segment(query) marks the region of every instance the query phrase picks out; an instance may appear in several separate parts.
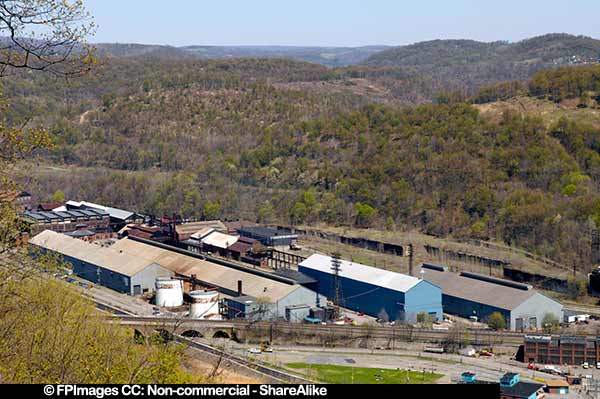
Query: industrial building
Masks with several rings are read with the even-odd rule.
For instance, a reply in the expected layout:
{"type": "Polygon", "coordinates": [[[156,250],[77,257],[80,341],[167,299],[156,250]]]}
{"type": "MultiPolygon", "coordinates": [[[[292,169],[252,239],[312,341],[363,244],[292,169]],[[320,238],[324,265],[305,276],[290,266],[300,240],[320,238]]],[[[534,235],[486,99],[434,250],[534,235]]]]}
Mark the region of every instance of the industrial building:
{"type": "Polygon", "coordinates": [[[111,227],[116,231],[118,231],[126,225],[130,223],[140,224],[144,223],[145,216],[133,212],[116,208],[101,205],[84,201],[79,202],[70,200],[65,203],[65,205],[53,210],[55,211],[83,211],[87,210],[92,211],[103,211],[109,215],[111,227]]]}
{"type": "Polygon", "coordinates": [[[536,399],[544,397],[544,391],[543,391],[545,384],[534,382],[526,382],[520,381],[519,374],[510,372],[503,375],[500,380],[500,399],[536,399]]]}
{"type": "Polygon", "coordinates": [[[541,335],[527,335],[524,337],[523,358],[524,361],[529,363],[550,364],[561,365],[559,364],[580,365],[586,362],[594,365],[600,361],[600,337],[579,335],[578,336],[564,335],[559,336],[541,335]]]}
{"type": "Polygon", "coordinates": [[[442,291],[443,307],[445,313],[467,318],[475,317],[480,321],[486,321],[492,313],[498,312],[505,317],[507,327],[513,330],[537,329],[542,327],[542,321],[547,312],[553,315],[559,320],[563,320],[563,306],[558,302],[534,290],[531,286],[510,281],[467,272],[462,272],[458,274],[447,271],[443,266],[423,264],[421,274],[424,279],[440,287],[442,291]]]}
{"type": "MultiPolygon", "coordinates": [[[[158,277],[168,277],[173,274],[169,269],[157,263],[144,258],[135,256],[109,247],[105,247],[80,240],[50,230],[46,230],[31,239],[29,244],[38,248],[45,252],[49,252],[60,255],[64,261],[72,265],[74,274],[89,281],[129,295],[136,295],[153,292],[155,288],[155,282],[158,277]]],[[[37,255],[32,247],[32,255],[37,255]]]]}
{"type": "Polygon", "coordinates": [[[289,246],[295,244],[299,237],[287,230],[256,226],[245,226],[237,229],[238,232],[241,236],[254,239],[262,243],[263,245],[271,247],[278,246],[289,246]]]}
{"type": "MultiPolygon", "coordinates": [[[[347,261],[341,260],[339,272],[337,276],[341,302],[340,306],[381,318],[384,310],[390,320],[400,320],[415,322],[418,314],[423,313],[433,316],[438,320],[442,318],[442,293],[439,287],[427,281],[414,277],[347,261]]],[[[315,254],[298,264],[298,271],[317,281],[307,286],[330,298],[336,298],[336,277],[332,269],[332,257],[315,254]]]]}
{"type": "Polygon", "coordinates": [[[184,222],[186,223],[175,224],[175,231],[173,231],[173,226],[174,222],[170,220],[164,220],[163,225],[164,233],[169,236],[175,241],[180,242],[190,239],[192,235],[206,229],[213,229],[219,232],[227,232],[227,227],[219,220],[184,222]]]}
{"type": "MultiPolygon", "coordinates": [[[[521,381],[519,374],[508,372],[503,374],[499,381],[499,389],[500,399],[541,399],[545,397],[544,388],[545,388],[545,384],[537,382],[529,382],[521,381]]],[[[474,372],[462,372],[459,384],[497,384],[497,381],[479,380],[474,372]]]]}
{"type": "Polygon", "coordinates": [[[22,212],[27,210],[31,210],[32,208],[32,195],[26,191],[21,191],[16,197],[14,201],[15,204],[18,211],[22,212]]]}
{"type": "Polygon", "coordinates": [[[192,277],[200,284],[208,288],[217,288],[223,295],[234,298],[225,298],[225,303],[229,304],[236,301],[235,297],[248,296],[261,303],[266,310],[259,316],[263,318],[280,318],[290,321],[301,321],[295,317],[286,319],[286,314],[299,305],[315,306],[315,304],[324,304],[328,301],[326,297],[298,284],[286,283],[274,276],[270,278],[258,274],[206,260],[186,254],[181,250],[176,251],[158,243],[154,245],[129,238],[124,238],[115,243],[111,248],[126,254],[162,265],[178,275],[192,277]]]}
{"type": "Polygon", "coordinates": [[[93,209],[95,210],[63,211],[41,211],[37,212],[29,211],[25,211],[20,215],[20,219],[27,227],[28,232],[33,236],[45,230],[52,230],[58,232],[68,233],[80,230],[89,230],[100,233],[109,233],[113,231],[110,228],[110,218],[107,211],[93,209]]]}

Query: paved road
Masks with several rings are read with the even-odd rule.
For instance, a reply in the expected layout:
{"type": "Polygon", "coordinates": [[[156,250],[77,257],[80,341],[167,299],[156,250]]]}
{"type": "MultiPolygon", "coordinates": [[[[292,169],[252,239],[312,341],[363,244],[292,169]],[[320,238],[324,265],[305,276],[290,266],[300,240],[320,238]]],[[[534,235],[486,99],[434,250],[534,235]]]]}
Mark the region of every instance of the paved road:
{"type": "Polygon", "coordinates": [[[273,353],[250,354],[246,351],[251,346],[239,344],[229,341],[222,341],[220,344],[239,356],[252,357],[282,367],[288,363],[328,364],[346,366],[393,369],[408,369],[416,371],[436,372],[445,375],[438,382],[443,383],[450,383],[454,379],[458,378],[462,372],[467,371],[475,372],[480,380],[497,381],[506,372],[520,372],[524,381],[532,381],[530,371],[522,364],[515,365],[510,362],[506,363],[494,358],[470,358],[457,355],[421,353],[414,351],[382,351],[353,348],[330,348],[298,346],[275,346],[273,353]]]}

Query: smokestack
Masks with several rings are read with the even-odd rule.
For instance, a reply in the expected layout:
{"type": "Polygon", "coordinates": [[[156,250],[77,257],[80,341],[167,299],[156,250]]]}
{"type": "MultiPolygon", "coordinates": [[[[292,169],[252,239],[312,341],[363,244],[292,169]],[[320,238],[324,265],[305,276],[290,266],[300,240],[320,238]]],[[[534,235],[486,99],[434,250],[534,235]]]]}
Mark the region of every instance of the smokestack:
{"type": "Polygon", "coordinates": [[[176,215],[177,214],[173,213],[172,218],[172,229],[171,234],[172,232],[172,239],[174,243],[178,242],[177,238],[176,227],[176,215]]]}
{"type": "Polygon", "coordinates": [[[409,256],[409,274],[410,276],[414,276],[413,263],[413,245],[411,242],[408,246],[409,256]]]}
{"type": "Polygon", "coordinates": [[[238,280],[237,283],[237,294],[238,296],[242,296],[242,280],[238,280]]]}

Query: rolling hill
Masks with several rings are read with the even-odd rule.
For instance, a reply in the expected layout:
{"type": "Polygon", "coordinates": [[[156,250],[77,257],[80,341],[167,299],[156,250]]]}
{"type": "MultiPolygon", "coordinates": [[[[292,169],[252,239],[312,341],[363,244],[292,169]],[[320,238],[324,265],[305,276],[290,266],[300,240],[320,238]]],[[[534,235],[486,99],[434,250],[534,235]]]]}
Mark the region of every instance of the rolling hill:
{"type": "Polygon", "coordinates": [[[548,34],[513,43],[499,41],[486,43],[470,40],[435,40],[387,49],[372,55],[363,62],[363,65],[381,67],[397,67],[406,68],[420,74],[427,74],[435,78],[453,81],[471,88],[477,86],[505,80],[526,80],[539,70],[554,68],[559,66],[598,63],[600,59],[600,41],[589,37],[564,34],[548,34]]]}
{"type": "Polygon", "coordinates": [[[600,224],[600,130],[598,126],[598,96],[600,89],[600,66],[592,65],[563,68],[537,73],[519,95],[497,102],[474,105],[450,98],[444,102],[414,106],[434,97],[440,81],[410,72],[404,67],[370,66],[331,68],[307,62],[274,58],[205,59],[148,56],[167,49],[142,49],[135,47],[104,60],[103,67],[76,81],[55,80],[24,73],[7,80],[2,91],[12,107],[3,114],[9,124],[28,119],[30,126],[46,126],[57,147],[40,155],[39,165],[23,166],[19,180],[46,199],[59,187],[68,197],[104,202],[154,215],[177,213],[192,217],[240,217],[290,224],[323,224],[382,229],[413,229],[439,237],[496,239],[586,270],[589,265],[589,227],[600,224]]]}

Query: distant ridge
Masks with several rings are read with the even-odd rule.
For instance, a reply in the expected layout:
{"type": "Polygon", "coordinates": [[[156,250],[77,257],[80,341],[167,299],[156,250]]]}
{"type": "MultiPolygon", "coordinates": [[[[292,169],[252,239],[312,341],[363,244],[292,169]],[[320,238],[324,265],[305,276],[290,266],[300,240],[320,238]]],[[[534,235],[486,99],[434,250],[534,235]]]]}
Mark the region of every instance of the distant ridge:
{"type": "Polygon", "coordinates": [[[433,77],[471,86],[486,84],[494,81],[527,79],[539,70],[553,68],[560,66],[596,63],[600,62],[600,41],[590,37],[556,33],[539,36],[513,43],[504,41],[488,42],[480,42],[472,40],[433,40],[384,50],[370,56],[362,64],[371,67],[391,67],[408,69],[417,73],[429,75],[433,77]]]}
{"type": "Polygon", "coordinates": [[[241,58],[280,58],[311,62],[331,67],[342,67],[358,65],[373,67],[404,68],[419,73],[463,83],[467,80],[475,78],[477,84],[484,84],[492,79],[486,79],[486,75],[494,75],[493,81],[503,80],[526,79],[536,71],[565,65],[573,65],[598,62],[600,58],[600,40],[589,37],[558,33],[552,33],[511,43],[505,41],[485,42],[463,39],[444,40],[440,39],[395,47],[379,45],[354,47],[342,47],[259,45],[229,46],[195,45],[179,47],[163,45],[124,43],[101,43],[95,45],[101,55],[116,57],[138,57],[220,59],[241,58]]]}
{"type": "Polygon", "coordinates": [[[160,45],[124,43],[101,43],[95,45],[101,55],[116,57],[187,57],[207,59],[252,58],[280,58],[311,62],[333,67],[340,67],[358,64],[377,52],[390,48],[389,46],[338,47],[298,46],[220,46],[198,45],[179,47],[160,45]]]}

